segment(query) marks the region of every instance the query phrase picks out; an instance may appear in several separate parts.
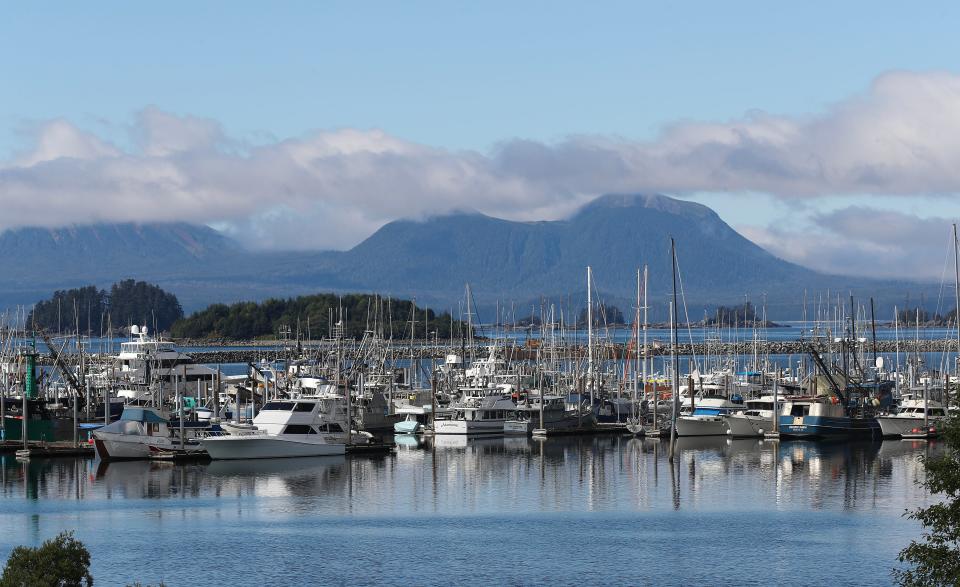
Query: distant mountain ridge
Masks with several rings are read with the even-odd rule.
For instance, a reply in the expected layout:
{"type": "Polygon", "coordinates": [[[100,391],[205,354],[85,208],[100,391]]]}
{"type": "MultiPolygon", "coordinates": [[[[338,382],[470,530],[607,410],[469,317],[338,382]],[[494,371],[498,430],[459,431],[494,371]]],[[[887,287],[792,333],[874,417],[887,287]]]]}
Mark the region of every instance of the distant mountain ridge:
{"type": "Polygon", "coordinates": [[[470,282],[477,299],[525,300],[542,295],[552,297],[585,290],[585,267],[591,265],[602,292],[627,298],[635,287],[635,272],[643,263],[649,264],[653,290],[662,291],[670,274],[669,236],[677,237],[681,267],[690,293],[708,285],[711,293],[742,300],[743,288],[785,279],[796,282],[818,278],[819,274],[777,258],[735,232],[710,209],[702,205],[660,196],[610,195],[596,199],[565,221],[515,222],[477,214],[456,214],[419,221],[403,220],[389,223],[351,250],[318,259],[316,280],[326,279],[340,285],[394,290],[400,284],[406,293],[430,296],[442,291],[460,296],[465,282],[470,282]]]}
{"type": "Polygon", "coordinates": [[[53,289],[132,278],[150,280],[177,294],[187,311],[218,301],[255,300],[327,291],[368,292],[417,297],[419,303],[456,311],[468,281],[478,304],[486,309],[498,302],[521,305],[525,316],[540,297],[566,301],[576,309],[585,302],[585,266],[592,266],[599,294],[628,312],[635,294],[637,267],[648,264],[653,315],[664,315],[670,285],[669,237],[675,238],[689,317],[696,321],[718,304],[742,303],[746,296],[758,305],[766,297],[770,317],[781,318],[799,317],[802,292],[849,291],[878,298],[878,308],[933,289],[925,284],[825,275],[778,258],[740,235],[707,206],[660,195],[615,194],[598,197],[565,220],[518,222],[467,212],[418,220],[399,220],[386,224],[354,248],[341,252],[250,253],[214,229],[182,223],[101,225],[60,229],[20,229],[0,234],[0,304],[27,303],[49,296],[53,289]]]}
{"type": "Polygon", "coordinates": [[[54,290],[89,285],[107,286],[120,279],[133,278],[168,282],[180,276],[196,276],[219,270],[223,265],[242,261],[250,255],[233,240],[208,227],[178,222],[146,224],[129,223],[74,226],[59,228],[21,228],[5,231],[0,236],[0,308],[21,304],[29,304],[50,296],[54,290]]]}
{"type": "Polygon", "coordinates": [[[27,255],[23,260],[38,261],[49,261],[49,254],[91,265],[97,258],[126,257],[141,258],[151,262],[174,259],[189,259],[198,260],[225,253],[237,253],[241,249],[236,243],[224,235],[208,227],[178,222],[173,223],[139,224],[135,223],[101,224],[55,228],[21,228],[4,231],[0,236],[0,258],[16,254],[27,255]],[[163,247],[164,256],[157,256],[157,249],[163,247]]]}

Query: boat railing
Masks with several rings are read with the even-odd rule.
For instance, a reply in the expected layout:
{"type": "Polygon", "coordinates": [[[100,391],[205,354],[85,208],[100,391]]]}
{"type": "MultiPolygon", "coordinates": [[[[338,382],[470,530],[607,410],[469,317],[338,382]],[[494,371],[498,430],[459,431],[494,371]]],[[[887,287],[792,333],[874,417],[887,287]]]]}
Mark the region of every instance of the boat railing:
{"type": "Polygon", "coordinates": [[[262,430],[239,430],[235,431],[217,430],[210,430],[208,431],[198,432],[196,437],[201,439],[213,437],[238,436],[253,436],[264,435],[267,433],[262,430]]]}

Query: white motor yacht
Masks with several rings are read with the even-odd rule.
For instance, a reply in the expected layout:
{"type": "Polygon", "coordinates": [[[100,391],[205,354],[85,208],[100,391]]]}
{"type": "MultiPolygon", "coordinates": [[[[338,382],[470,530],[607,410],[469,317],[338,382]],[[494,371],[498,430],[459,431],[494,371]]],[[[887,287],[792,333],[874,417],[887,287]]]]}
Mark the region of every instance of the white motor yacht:
{"type": "Polygon", "coordinates": [[[744,409],[743,401],[724,397],[712,396],[702,397],[697,403],[691,415],[678,416],[676,423],[676,431],[678,436],[701,436],[726,435],[728,428],[726,416],[737,411],[744,409]]]}
{"type": "Polygon", "coordinates": [[[763,436],[766,431],[772,431],[774,427],[774,419],[783,405],[782,399],[778,399],[775,407],[773,395],[746,400],[744,411],[725,415],[730,435],[734,437],[748,437],[763,436]]]}
{"type": "MultiPolygon", "coordinates": [[[[197,364],[191,356],[176,349],[172,342],[149,335],[147,326],[139,327],[135,325],[131,329],[131,334],[136,337],[127,342],[121,343],[119,354],[114,358],[120,371],[116,375],[124,382],[134,387],[139,386],[149,387],[156,382],[166,389],[172,386],[171,382],[174,376],[178,378],[180,384],[200,382],[211,382],[217,374],[216,370],[201,364],[197,364]]],[[[144,400],[148,398],[139,397],[135,399],[144,400]]]]}
{"type": "Polygon", "coordinates": [[[910,433],[915,429],[924,427],[925,416],[928,424],[935,424],[949,417],[947,411],[940,402],[920,399],[904,399],[895,414],[877,417],[883,437],[897,437],[910,433]]]}
{"type": "Polygon", "coordinates": [[[340,455],[345,453],[347,440],[352,440],[340,422],[328,421],[322,416],[330,411],[322,404],[331,399],[307,398],[267,402],[253,420],[254,428],[245,430],[233,430],[228,434],[207,437],[201,442],[212,459],[245,459],[298,457],[340,455]]]}
{"type": "Polygon", "coordinates": [[[485,434],[502,434],[504,430],[504,424],[513,414],[516,409],[512,396],[513,387],[507,384],[503,384],[490,388],[469,388],[464,390],[465,397],[461,402],[451,405],[454,413],[452,419],[437,419],[434,423],[434,433],[439,435],[448,434],[466,435],[485,434]]]}

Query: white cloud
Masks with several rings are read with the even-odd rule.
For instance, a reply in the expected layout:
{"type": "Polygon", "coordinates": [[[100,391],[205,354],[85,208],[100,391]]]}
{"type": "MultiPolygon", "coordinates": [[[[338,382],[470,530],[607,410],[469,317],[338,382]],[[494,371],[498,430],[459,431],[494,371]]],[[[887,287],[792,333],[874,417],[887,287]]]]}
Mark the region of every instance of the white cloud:
{"type": "MultiPolygon", "coordinates": [[[[819,114],[791,117],[752,112],[741,119],[722,123],[684,122],[669,126],[653,141],[639,142],[613,137],[577,136],[552,144],[508,139],[487,153],[450,150],[412,143],[376,130],[345,129],[313,132],[297,138],[250,146],[229,138],[216,121],[147,108],[139,114],[127,149],[59,119],[37,127],[30,150],[0,165],[0,229],[23,225],[56,225],[100,221],[152,221],[185,220],[229,227],[251,245],[272,248],[343,248],[357,243],[380,225],[398,217],[417,217],[468,208],[513,219],[563,218],[588,198],[607,192],[655,191],[680,195],[701,192],[761,192],[788,200],[844,194],[939,195],[960,193],[960,91],[960,76],[947,73],[891,72],[878,77],[865,94],[852,97],[819,114]]],[[[863,247],[880,245],[859,239],[863,247]]]]}
{"type": "Polygon", "coordinates": [[[860,206],[851,206],[820,214],[814,214],[810,221],[801,226],[786,223],[767,226],[741,226],[737,229],[746,237],[781,258],[828,273],[880,278],[915,279],[942,279],[953,283],[953,245],[950,219],[937,217],[919,218],[911,214],[860,206]]]}

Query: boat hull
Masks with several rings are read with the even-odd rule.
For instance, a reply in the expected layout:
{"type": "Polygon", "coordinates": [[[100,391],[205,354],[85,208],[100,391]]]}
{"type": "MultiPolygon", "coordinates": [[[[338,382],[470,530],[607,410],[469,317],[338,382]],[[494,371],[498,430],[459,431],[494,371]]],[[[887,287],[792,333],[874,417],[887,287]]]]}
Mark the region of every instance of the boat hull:
{"type": "Polygon", "coordinates": [[[535,430],[543,430],[542,434],[552,433],[554,434],[588,430],[595,427],[596,420],[588,415],[579,417],[575,414],[555,415],[549,419],[545,419],[542,428],[539,419],[534,413],[534,417],[529,420],[509,420],[504,423],[503,432],[507,435],[532,435],[535,430]]]}
{"type": "Polygon", "coordinates": [[[507,435],[518,436],[531,434],[536,427],[533,421],[523,420],[509,420],[503,423],[503,433],[507,435]]]}
{"type": "Polygon", "coordinates": [[[434,434],[467,435],[496,434],[503,434],[505,420],[437,420],[434,424],[434,434]]]}
{"type": "Polygon", "coordinates": [[[160,459],[194,457],[202,457],[205,453],[201,444],[187,442],[182,446],[177,442],[165,437],[114,434],[95,431],[93,435],[95,448],[98,456],[104,461],[115,460],[160,459]]]}
{"type": "Polygon", "coordinates": [[[726,417],[730,435],[737,438],[758,437],[763,436],[764,433],[773,429],[774,425],[770,417],[756,416],[757,415],[750,416],[742,414],[734,414],[726,417]]]}
{"type": "Polygon", "coordinates": [[[726,435],[728,430],[727,420],[720,416],[689,416],[678,418],[676,422],[676,431],[678,436],[703,436],[726,435]]]}
{"type": "Polygon", "coordinates": [[[420,422],[403,420],[395,423],[393,429],[395,434],[417,434],[422,432],[423,426],[420,422]]]}
{"type": "MultiPolygon", "coordinates": [[[[893,416],[885,416],[877,418],[883,437],[901,437],[906,434],[910,434],[915,429],[924,429],[924,418],[909,418],[893,416]]],[[[929,418],[927,427],[937,424],[938,420],[933,418],[929,418]]]]}
{"type": "Polygon", "coordinates": [[[805,416],[799,417],[780,415],[780,436],[787,438],[814,438],[855,436],[860,437],[881,437],[880,426],[876,419],[870,418],[860,419],[845,417],[813,416],[805,416]]]}
{"type": "Polygon", "coordinates": [[[321,438],[309,438],[316,435],[251,435],[241,436],[232,435],[206,438],[202,443],[212,460],[248,459],[283,458],[341,455],[346,453],[346,444],[327,442],[321,438]]]}

